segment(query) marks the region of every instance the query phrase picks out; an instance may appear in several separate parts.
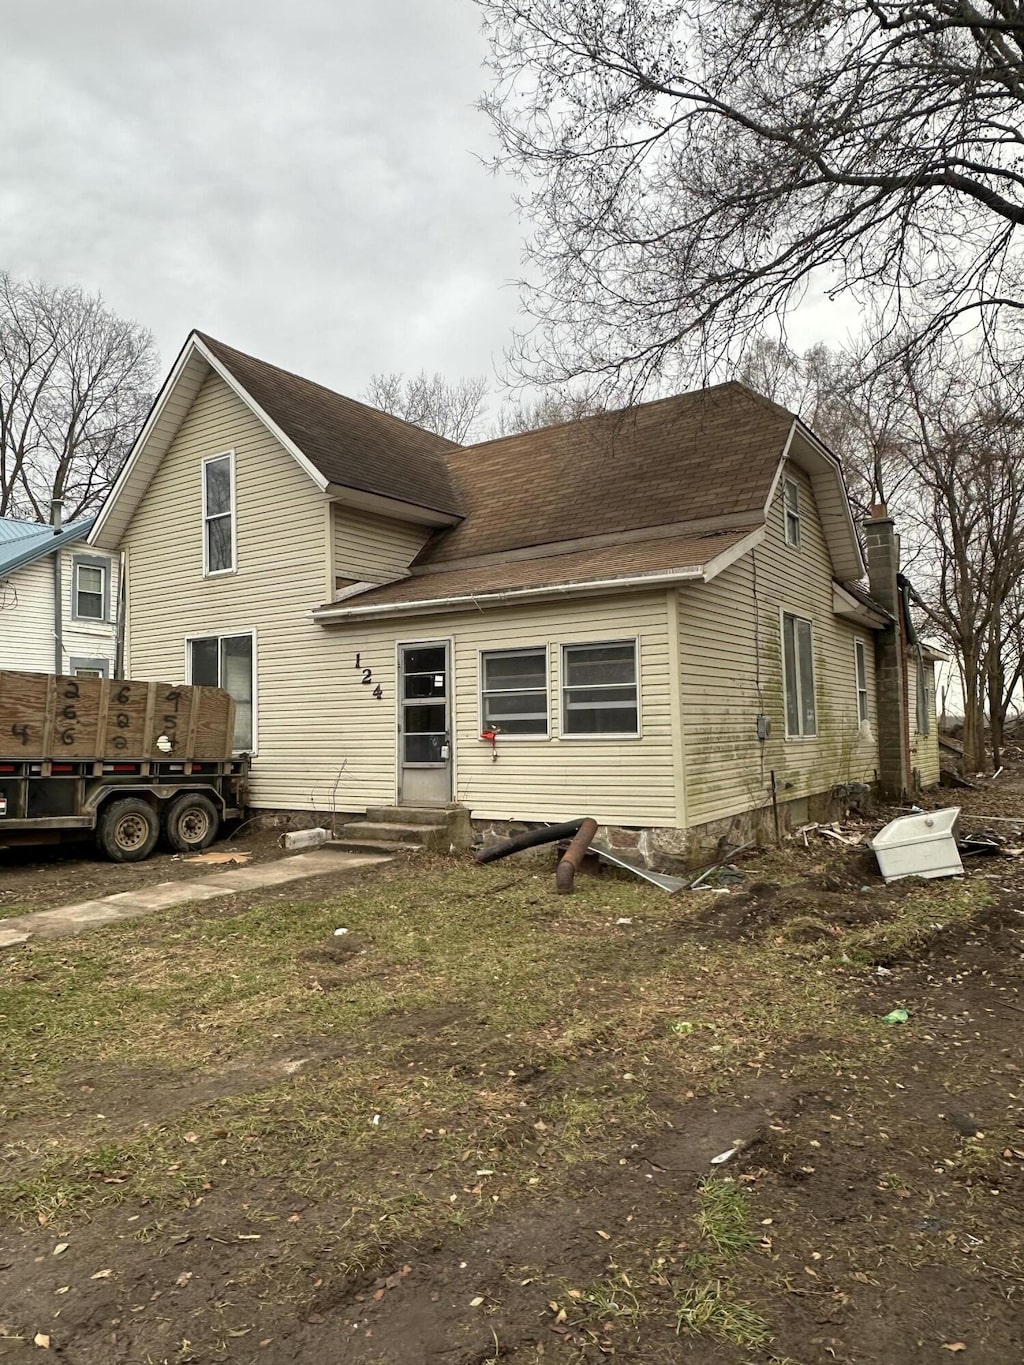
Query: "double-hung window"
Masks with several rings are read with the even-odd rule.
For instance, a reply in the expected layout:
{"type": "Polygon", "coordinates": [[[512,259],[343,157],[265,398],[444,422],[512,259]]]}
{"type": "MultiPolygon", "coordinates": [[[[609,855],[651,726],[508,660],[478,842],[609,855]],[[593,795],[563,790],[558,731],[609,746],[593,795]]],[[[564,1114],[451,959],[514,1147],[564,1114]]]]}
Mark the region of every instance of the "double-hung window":
{"type": "Polygon", "coordinates": [[[107,566],[105,562],[75,556],[73,560],[73,618],[81,620],[102,622],[106,620],[108,599],[107,566]]]}
{"type": "Polygon", "coordinates": [[[508,736],[547,737],[549,712],[547,679],[548,671],[546,646],[520,649],[484,652],[481,656],[481,728],[508,736]]]}
{"type": "Polygon", "coordinates": [[[855,642],[855,668],[857,699],[857,710],[858,722],[862,724],[868,721],[869,715],[867,662],[866,644],[858,638],[855,642]]]}
{"type": "Polygon", "coordinates": [[[812,622],[784,612],[782,619],[783,655],[787,737],[808,737],[817,735],[814,678],[812,622]]]}
{"type": "Polygon", "coordinates": [[[205,576],[233,572],[236,566],[234,454],[230,452],[225,454],[208,458],[203,461],[203,563],[205,576]]]}
{"type": "Polygon", "coordinates": [[[786,479],[783,486],[783,496],[785,539],[786,544],[798,548],[801,542],[800,533],[800,505],[799,486],[794,480],[786,479]]]}
{"type": "Polygon", "coordinates": [[[636,737],[640,734],[637,674],[637,645],[635,640],[562,646],[562,735],[567,737],[580,736],[597,736],[636,737]]]}
{"type": "Polygon", "coordinates": [[[221,687],[231,695],[236,705],[233,749],[239,753],[255,753],[254,680],[254,636],[252,631],[240,634],[190,638],[188,642],[188,680],[191,684],[221,687]]]}

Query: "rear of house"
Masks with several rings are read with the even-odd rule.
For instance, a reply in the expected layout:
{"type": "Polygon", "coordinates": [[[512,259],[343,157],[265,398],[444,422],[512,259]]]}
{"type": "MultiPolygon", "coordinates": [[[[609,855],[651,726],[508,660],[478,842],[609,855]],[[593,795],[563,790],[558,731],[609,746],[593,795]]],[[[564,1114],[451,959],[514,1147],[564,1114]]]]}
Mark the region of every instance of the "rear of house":
{"type": "Polygon", "coordinates": [[[592,814],[619,843],[638,845],[652,860],[687,853],[719,837],[796,819],[885,775],[878,739],[877,640],[901,633],[897,615],[858,583],[865,569],[837,464],[790,413],[734,384],[583,422],[463,449],[194,333],[91,537],[98,550],[123,550],[127,573],[126,670],[130,676],[225,686],[237,701],[236,747],[252,754],[252,802],[259,809],[358,815],[370,808],[465,806],[481,830],[592,814]]]}

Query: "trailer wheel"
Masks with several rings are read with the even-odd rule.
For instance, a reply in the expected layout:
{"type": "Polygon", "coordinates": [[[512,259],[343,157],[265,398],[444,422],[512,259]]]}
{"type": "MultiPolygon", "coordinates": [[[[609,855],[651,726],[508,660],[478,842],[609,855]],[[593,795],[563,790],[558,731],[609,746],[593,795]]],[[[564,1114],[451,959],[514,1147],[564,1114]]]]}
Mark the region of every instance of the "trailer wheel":
{"type": "Polygon", "coordinates": [[[97,832],[97,840],[100,850],[112,861],[125,863],[144,860],[152,853],[159,835],[159,821],[156,813],[147,802],[139,798],[133,797],[110,802],[101,812],[97,832]]]}
{"type": "Polygon", "coordinates": [[[170,802],[164,816],[164,830],[167,841],[177,852],[196,852],[205,848],[215,839],[220,823],[220,817],[214,802],[202,793],[186,793],[170,802]]]}

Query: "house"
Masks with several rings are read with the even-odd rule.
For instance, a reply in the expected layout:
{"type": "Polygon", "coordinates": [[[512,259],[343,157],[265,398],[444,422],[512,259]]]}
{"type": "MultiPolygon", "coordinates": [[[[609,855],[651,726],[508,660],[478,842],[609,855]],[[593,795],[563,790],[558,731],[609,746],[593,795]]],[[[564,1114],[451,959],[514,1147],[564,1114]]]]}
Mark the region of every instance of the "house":
{"type": "Polygon", "coordinates": [[[937,776],[932,657],[910,650],[900,602],[897,537],[883,507],[868,522],[869,578],[838,462],[790,412],[734,382],[565,425],[463,448],[195,332],[189,337],[92,532],[93,549],[124,555],[127,675],[223,685],[238,702],[237,747],[252,754],[252,802],[257,809],[358,814],[380,807],[466,807],[479,830],[591,814],[618,840],[657,860],[760,827],[803,821],[871,782],[898,794],[937,776]],[[907,701],[920,676],[922,707],[907,701]]]}
{"type": "Polygon", "coordinates": [[[116,557],[86,543],[95,518],[86,517],[62,527],[58,507],[54,525],[3,517],[0,521],[0,668],[107,677],[114,676],[117,650],[118,567],[116,557]]]}

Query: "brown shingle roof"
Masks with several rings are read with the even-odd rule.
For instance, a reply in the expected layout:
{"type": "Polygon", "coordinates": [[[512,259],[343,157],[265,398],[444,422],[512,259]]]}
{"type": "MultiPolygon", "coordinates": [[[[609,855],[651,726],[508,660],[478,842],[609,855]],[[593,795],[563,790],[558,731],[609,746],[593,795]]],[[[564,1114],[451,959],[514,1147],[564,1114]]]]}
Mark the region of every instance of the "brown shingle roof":
{"type": "Polygon", "coordinates": [[[750,526],[711,534],[661,538],[465,568],[456,567],[411,575],[390,584],[366,590],[340,602],[324,604],[318,611],[338,614],[350,608],[389,607],[526,590],[557,585],[580,587],[609,580],[698,570],[751,533],[750,526]]]}
{"type": "Polygon", "coordinates": [[[454,443],[292,373],[240,352],[198,331],[196,336],[329,482],[453,515],[462,510],[445,458],[448,452],[458,448],[454,443]]]}
{"type": "Polygon", "coordinates": [[[447,462],[468,515],[461,524],[434,536],[418,559],[418,566],[523,547],[712,517],[733,518],[738,525],[762,512],[794,418],[789,412],[738,383],[731,382],[633,408],[447,452],[447,462]]]}

